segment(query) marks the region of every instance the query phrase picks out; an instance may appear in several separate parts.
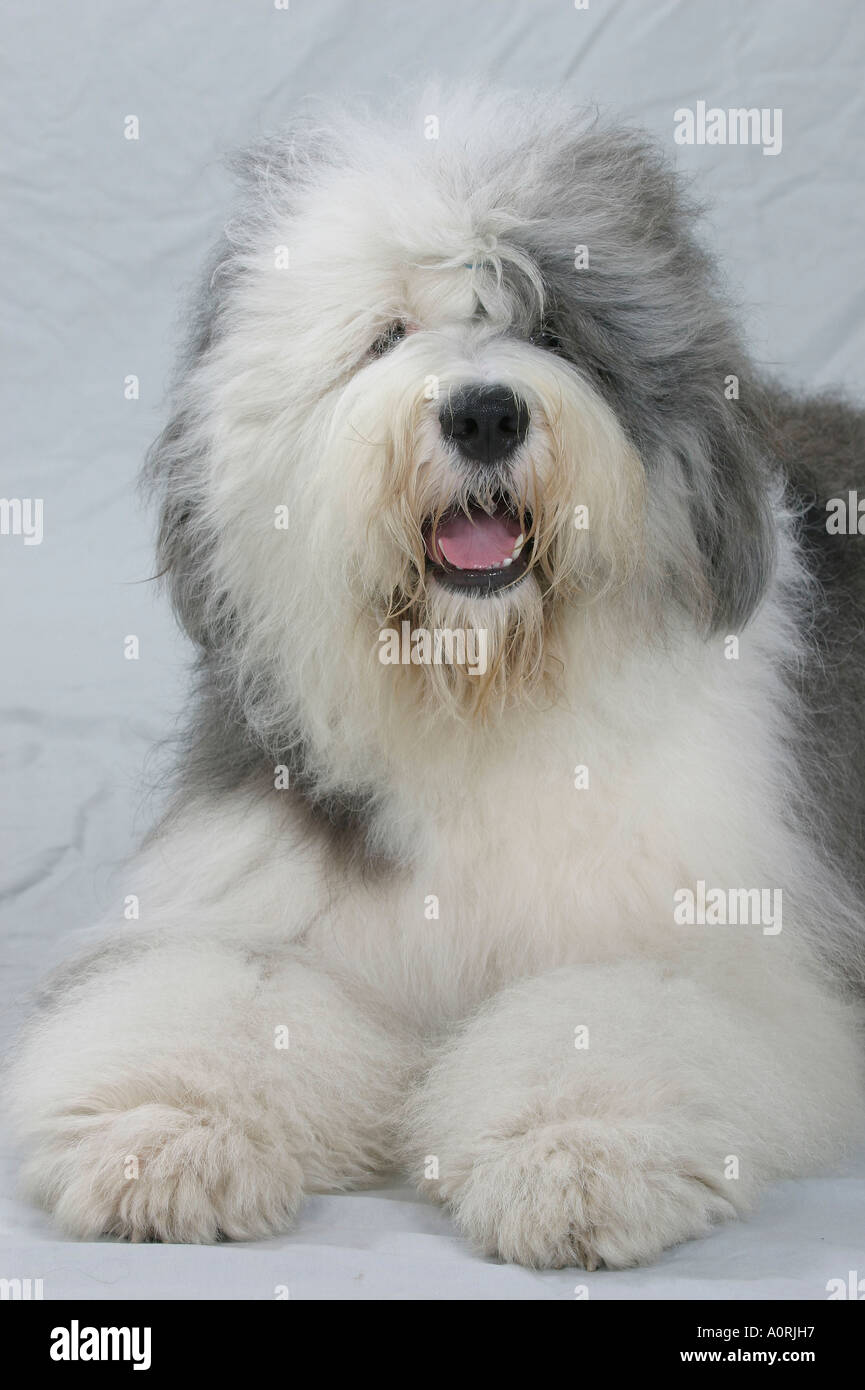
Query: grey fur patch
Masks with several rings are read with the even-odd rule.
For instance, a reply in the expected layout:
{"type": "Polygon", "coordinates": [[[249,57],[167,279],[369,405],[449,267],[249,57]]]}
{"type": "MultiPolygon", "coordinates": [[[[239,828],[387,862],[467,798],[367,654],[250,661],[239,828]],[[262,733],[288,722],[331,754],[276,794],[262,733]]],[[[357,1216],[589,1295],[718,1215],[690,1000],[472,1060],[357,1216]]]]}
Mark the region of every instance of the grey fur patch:
{"type": "MultiPolygon", "coordinates": [[[[709,620],[711,628],[735,632],[748,621],[764,592],[774,566],[774,533],[768,499],[771,467],[762,420],[762,392],[734,330],[712,263],[694,238],[693,227],[698,208],[685,196],[677,177],[644,134],[596,127],[580,135],[569,149],[554,152],[541,183],[547,191],[530,225],[514,235],[541,268],[547,294],[545,321],[558,338],[564,355],[585,371],[615,411],[657,488],[670,487],[670,460],[689,498],[692,520],[713,602],[709,620]],[[735,402],[724,398],[725,379],[732,373],[740,379],[740,397],[735,402]],[[579,244],[588,246],[589,267],[574,268],[574,250],[579,244]]],[[[671,599],[689,594],[685,576],[671,576],[671,599]]]]}
{"type": "Polygon", "coordinates": [[[799,811],[805,822],[811,825],[849,884],[865,896],[865,536],[829,534],[826,529],[827,501],[857,490],[865,497],[865,413],[832,395],[805,400],[779,388],[772,394],[770,420],[774,445],[789,482],[791,501],[801,518],[800,533],[810,570],[818,582],[811,615],[809,655],[799,679],[803,713],[795,748],[811,798],[799,811]]]}
{"type": "Polygon", "coordinates": [[[373,800],[349,793],[320,796],[308,764],[303,736],[267,747],[255,739],[228,691],[221,691],[205,655],[198,697],[185,737],[179,782],[183,795],[230,791],[252,782],[260,786],[263,795],[278,796],[284,806],[289,801],[300,814],[292,821],[296,833],[298,825],[310,838],[324,839],[330,861],[336,866],[369,875],[384,871],[384,863],[368,841],[368,828],[372,820],[373,800]],[[289,788],[274,791],[275,767],[284,765],[289,771],[289,788]]]}

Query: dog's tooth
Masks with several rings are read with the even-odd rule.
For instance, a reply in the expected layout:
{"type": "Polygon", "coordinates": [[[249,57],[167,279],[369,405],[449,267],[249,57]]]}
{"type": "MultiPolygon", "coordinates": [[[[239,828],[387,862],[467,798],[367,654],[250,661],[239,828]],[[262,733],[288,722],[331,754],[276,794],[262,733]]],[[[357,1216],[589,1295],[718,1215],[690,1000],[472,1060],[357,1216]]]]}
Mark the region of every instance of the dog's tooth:
{"type": "Polygon", "coordinates": [[[524,533],[521,533],[515,542],[511,557],[514,559],[518,558],[523,545],[525,542],[525,537],[524,533]]]}
{"type": "Polygon", "coordinates": [[[502,562],[500,567],[506,567],[511,565],[513,561],[513,557],[509,557],[502,562]]]}

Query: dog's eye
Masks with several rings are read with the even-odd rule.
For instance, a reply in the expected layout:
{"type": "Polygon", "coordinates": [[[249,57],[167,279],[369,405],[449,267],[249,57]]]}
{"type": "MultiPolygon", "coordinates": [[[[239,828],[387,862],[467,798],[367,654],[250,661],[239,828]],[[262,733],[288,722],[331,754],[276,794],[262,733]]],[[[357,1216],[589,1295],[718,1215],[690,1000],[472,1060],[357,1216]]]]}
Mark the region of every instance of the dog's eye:
{"type": "Polygon", "coordinates": [[[541,327],[532,334],[529,341],[534,346],[544,350],[555,352],[559,350],[560,346],[559,340],[555,333],[545,327],[541,327]]]}
{"type": "Polygon", "coordinates": [[[388,326],[371,345],[370,352],[372,356],[383,356],[395,346],[406,336],[407,326],[404,320],[397,320],[388,325],[388,326]]]}

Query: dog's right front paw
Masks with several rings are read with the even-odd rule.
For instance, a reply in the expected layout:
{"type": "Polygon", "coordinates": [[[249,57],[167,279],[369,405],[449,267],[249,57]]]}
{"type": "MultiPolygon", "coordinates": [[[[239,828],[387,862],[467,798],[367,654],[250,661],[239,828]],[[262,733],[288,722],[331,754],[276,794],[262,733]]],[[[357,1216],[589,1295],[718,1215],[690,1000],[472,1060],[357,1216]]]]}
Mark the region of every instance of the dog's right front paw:
{"type": "Polygon", "coordinates": [[[461,1157],[439,1180],[423,1184],[430,1194],[451,1206],[460,1227],[490,1256],[533,1267],[622,1268],[654,1260],[668,1247],[709,1233],[712,1227],[737,1215],[713,1154],[701,1154],[698,1142],[683,1136],[681,1144],[651,1125],[623,1125],[579,1117],[571,1122],[546,1123],[484,1145],[483,1158],[461,1157]]]}
{"type": "Polygon", "coordinates": [[[109,1235],[133,1241],[211,1243],[222,1238],[252,1239],[286,1231],[301,1199],[302,1175],[299,1164],[274,1137],[205,1107],[184,1108],[151,1102],[115,1112],[78,1110],[45,1125],[41,1143],[24,1170],[27,1193],[52,1212],[67,1233],[85,1239],[109,1235]]]}

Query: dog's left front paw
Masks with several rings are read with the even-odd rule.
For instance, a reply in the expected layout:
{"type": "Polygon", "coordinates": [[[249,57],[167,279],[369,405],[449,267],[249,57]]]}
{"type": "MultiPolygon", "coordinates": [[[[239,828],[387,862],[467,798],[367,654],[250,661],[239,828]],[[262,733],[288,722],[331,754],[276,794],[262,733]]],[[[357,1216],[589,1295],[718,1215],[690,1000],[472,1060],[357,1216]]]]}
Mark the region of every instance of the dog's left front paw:
{"type": "Polygon", "coordinates": [[[539,1268],[579,1266],[591,1271],[601,1265],[617,1269],[651,1261],[668,1247],[706,1234],[716,1225],[737,1215],[718,1157],[702,1160],[675,1145],[667,1131],[585,1118],[537,1126],[518,1135],[488,1140],[473,1160],[461,1161],[424,1186],[430,1194],[451,1206],[458,1224],[485,1252],[507,1261],[539,1268]]]}
{"type": "Polygon", "coordinates": [[[41,1143],[24,1170],[28,1193],[55,1214],[62,1228],[79,1239],[93,1239],[108,1235],[132,1241],[211,1243],[222,1238],[249,1240],[281,1233],[289,1227],[301,1197],[302,1173],[290,1150],[250,1125],[244,1126],[203,1106],[144,1103],[124,1109],[100,1111],[95,1104],[44,1123],[41,1143]]]}

